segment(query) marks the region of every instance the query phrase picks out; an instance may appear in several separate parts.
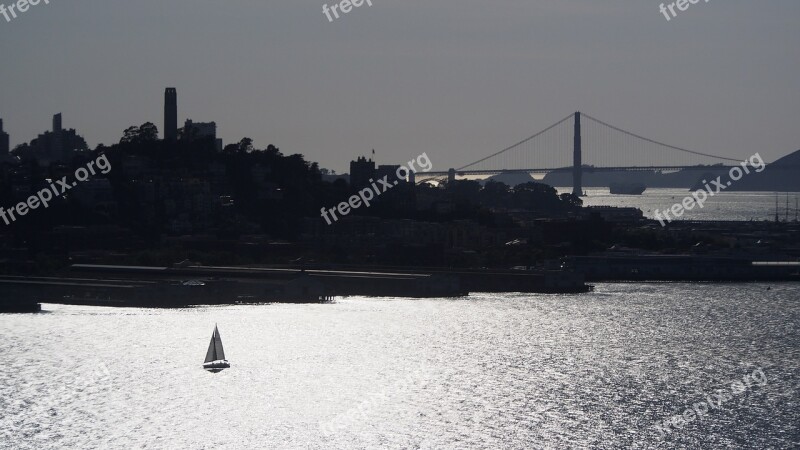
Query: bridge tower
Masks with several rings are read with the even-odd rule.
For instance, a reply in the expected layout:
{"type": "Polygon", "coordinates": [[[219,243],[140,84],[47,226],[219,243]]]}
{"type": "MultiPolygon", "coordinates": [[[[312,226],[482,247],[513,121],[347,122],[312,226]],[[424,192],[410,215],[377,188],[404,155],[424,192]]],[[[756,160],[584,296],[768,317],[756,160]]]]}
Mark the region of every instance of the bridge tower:
{"type": "Polygon", "coordinates": [[[574,144],[573,167],[573,195],[579,196],[583,196],[582,181],[582,149],[581,126],[581,113],[576,111],[574,118],[574,144]]]}

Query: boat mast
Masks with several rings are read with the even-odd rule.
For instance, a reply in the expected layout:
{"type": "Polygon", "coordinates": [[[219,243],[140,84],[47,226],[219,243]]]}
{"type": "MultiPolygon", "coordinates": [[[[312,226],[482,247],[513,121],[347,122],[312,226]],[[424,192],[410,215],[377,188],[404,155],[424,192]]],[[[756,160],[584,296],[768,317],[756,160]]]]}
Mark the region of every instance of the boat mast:
{"type": "Polygon", "coordinates": [[[215,362],[218,358],[216,349],[217,333],[217,329],[215,324],[215,329],[212,334],[212,346],[214,347],[213,352],[213,359],[215,362]]]}
{"type": "Polygon", "coordinates": [[[786,199],[785,218],[785,222],[787,222],[788,224],[789,212],[789,200],[788,191],[786,194],[786,199]]]}
{"type": "Polygon", "coordinates": [[[778,198],[778,194],[776,191],[775,198],[775,222],[778,223],[779,221],[779,213],[778,198]]]}

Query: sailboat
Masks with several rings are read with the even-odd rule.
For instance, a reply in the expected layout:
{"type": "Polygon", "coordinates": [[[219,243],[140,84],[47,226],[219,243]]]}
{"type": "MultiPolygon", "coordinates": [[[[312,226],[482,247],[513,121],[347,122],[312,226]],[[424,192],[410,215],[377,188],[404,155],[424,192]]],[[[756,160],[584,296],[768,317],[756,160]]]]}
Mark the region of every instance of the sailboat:
{"type": "Polygon", "coordinates": [[[222,370],[230,367],[230,363],[226,360],[220,335],[216,323],[215,326],[208,349],[203,366],[204,369],[210,372],[215,373],[222,371],[222,370]]]}

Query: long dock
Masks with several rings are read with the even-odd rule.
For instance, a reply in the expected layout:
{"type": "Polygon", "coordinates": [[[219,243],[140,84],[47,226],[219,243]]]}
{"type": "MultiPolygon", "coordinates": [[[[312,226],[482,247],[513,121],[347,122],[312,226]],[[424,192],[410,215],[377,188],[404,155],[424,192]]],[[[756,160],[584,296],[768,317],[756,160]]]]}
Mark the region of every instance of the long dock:
{"type": "Polygon", "coordinates": [[[435,270],[422,272],[411,269],[402,269],[382,271],[366,270],[301,269],[277,267],[216,267],[200,266],[154,267],[75,264],[58,277],[0,277],[0,291],[4,298],[15,298],[24,303],[53,303],[110,306],[149,307],[184,307],[193,305],[278,302],[287,303],[323,303],[339,296],[354,296],[433,298],[466,296],[470,291],[495,292],[538,292],[542,293],[585,292],[591,289],[583,283],[582,277],[564,272],[552,272],[530,273],[517,271],[463,270],[435,270]]]}

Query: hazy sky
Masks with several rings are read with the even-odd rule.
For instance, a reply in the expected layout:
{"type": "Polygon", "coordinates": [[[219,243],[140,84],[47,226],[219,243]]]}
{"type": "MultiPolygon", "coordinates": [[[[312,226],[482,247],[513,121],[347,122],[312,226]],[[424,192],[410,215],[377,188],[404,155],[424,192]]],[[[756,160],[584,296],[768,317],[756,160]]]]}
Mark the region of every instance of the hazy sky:
{"type": "Polygon", "coordinates": [[[92,146],[117,142],[126,127],[151,121],[163,128],[163,91],[166,86],[178,87],[179,120],[215,121],[226,144],[247,135],[261,148],[273,143],[285,153],[301,153],[324,166],[343,172],[350,160],[375,148],[380,163],[401,163],[425,150],[438,170],[461,165],[513,143],[578,110],[637,133],[695,150],[743,158],[759,150],[768,162],[800,148],[800,0],[713,0],[696,4],[668,23],[658,10],[659,0],[375,0],[330,23],[321,11],[326,0],[55,0],[37,5],[7,24],[0,15],[0,114],[15,146],[50,128],[51,114],[62,111],[65,127],[76,128],[92,146]]]}

